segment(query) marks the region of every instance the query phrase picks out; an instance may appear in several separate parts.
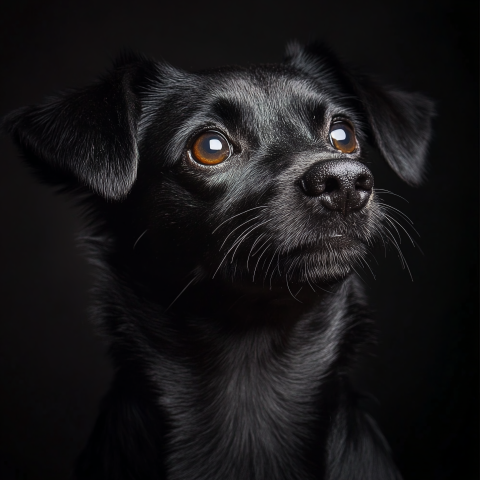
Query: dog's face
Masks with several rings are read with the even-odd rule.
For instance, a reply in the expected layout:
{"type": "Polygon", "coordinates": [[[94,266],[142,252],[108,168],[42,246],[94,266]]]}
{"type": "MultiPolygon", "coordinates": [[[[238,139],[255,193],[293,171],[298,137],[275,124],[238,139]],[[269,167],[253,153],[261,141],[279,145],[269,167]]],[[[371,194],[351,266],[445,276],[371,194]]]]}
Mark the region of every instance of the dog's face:
{"type": "Polygon", "coordinates": [[[169,108],[165,109],[165,100],[154,95],[149,99],[140,151],[139,180],[133,190],[150,203],[143,208],[150,215],[143,225],[149,229],[142,241],[153,241],[159,257],[166,250],[177,257],[191,257],[191,268],[196,267],[208,276],[266,283],[284,281],[316,283],[345,275],[365,252],[365,245],[373,241],[381,215],[374,199],[372,173],[362,162],[365,137],[360,117],[343,92],[334,92],[328,83],[316,82],[290,67],[265,66],[245,70],[233,69],[193,76],[188,75],[167,93],[169,108]],[[164,238],[170,238],[171,244],[166,248],[164,238]]]}
{"type": "Polygon", "coordinates": [[[266,285],[296,283],[321,284],[345,277],[367,254],[367,248],[378,236],[382,228],[383,212],[375,197],[373,173],[365,161],[366,141],[372,140],[395,171],[410,184],[420,182],[433,109],[429,101],[420,96],[388,90],[351,75],[321,46],[303,48],[292,46],[284,64],[216,70],[193,75],[142,59],[124,59],[103,82],[50,103],[15,113],[5,122],[32,163],[43,165],[57,181],[89,189],[110,205],[107,209],[121,224],[125,244],[145,251],[155,266],[203,277],[266,285]]]}

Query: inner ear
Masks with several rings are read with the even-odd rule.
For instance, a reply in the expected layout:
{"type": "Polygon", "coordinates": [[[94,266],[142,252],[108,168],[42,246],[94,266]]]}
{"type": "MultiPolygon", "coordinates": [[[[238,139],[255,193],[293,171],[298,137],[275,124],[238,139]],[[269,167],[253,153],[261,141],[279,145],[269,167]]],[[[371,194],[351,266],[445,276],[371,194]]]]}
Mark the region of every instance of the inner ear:
{"type": "Polygon", "coordinates": [[[38,170],[49,170],[54,173],[55,180],[68,184],[75,182],[88,188],[104,198],[117,200],[126,196],[135,181],[138,162],[137,129],[140,112],[140,102],[134,92],[133,85],[141,60],[133,57],[117,63],[112,71],[94,85],[58,96],[41,105],[27,107],[13,112],[4,119],[3,127],[13,138],[29,162],[38,170]]]}
{"type": "Polygon", "coordinates": [[[384,86],[365,75],[355,74],[353,70],[348,68],[323,44],[317,42],[303,47],[295,42],[287,47],[286,62],[317,79],[321,83],[348,96],[352,95],[358,99],[356,106],[362,110],[369,128],[372,143],[377,146],[380,152],[390,166],[403,180],[412,185],[417,185],[423,180],[428,145],[431,137],[431,124],[434,113],[433,101],[418,93],[409,93],[384,86]]]}

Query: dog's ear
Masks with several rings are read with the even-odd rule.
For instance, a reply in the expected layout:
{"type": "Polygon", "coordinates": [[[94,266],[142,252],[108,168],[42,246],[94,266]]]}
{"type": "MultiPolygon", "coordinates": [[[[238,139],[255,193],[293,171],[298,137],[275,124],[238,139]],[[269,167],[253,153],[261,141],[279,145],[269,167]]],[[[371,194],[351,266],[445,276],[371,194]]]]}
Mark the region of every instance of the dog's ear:
{"type": "Polygon", "coordinates": [[[418,185],[423,179],[427,149],[431,136],[431,122],[434,115],[434,106],[432,101],[420,94],[406,92],[384,86],[365,75],[354,74],[352,70],[346,68],[326,46],[320,43],[314,43],[303,47],[295,42],[287,47],[286,62],[315,77],[325,85],[337,85],[346,93],[358,99],[369,128],[369,136],[393,170],[405,181],[412,185],[418,185]]]}
{"type": "Polygon", "coordinates": [[[94,85],[67,93],[52,99],[41,105],[28,107],[18,110],[5,117],[2,123],[3,129],[11,135],[24,154],[28,162],[45,177],[67,185],[81,185],[109,200],[117,200],[123,198],[129,191],[136,177],[138,159],[137,130],[140,113],[140,103],[135,91],[135,79],[140,68],[145,66],[147,60],[127,53],[117,60],[110,72],[94,85]]]}

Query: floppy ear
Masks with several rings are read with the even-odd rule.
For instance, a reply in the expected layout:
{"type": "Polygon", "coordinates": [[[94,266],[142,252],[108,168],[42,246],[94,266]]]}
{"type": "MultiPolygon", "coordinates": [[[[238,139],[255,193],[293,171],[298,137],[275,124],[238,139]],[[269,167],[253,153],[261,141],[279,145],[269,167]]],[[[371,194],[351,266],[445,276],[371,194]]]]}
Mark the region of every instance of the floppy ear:
{"type": "Polygon", "coordinates": [[[419,93],[409,93],[394,89],[381,86],[366,78],[357,78],[357,91],[367,116],[374,142],[392,169],[405,181],[411,185],[418,185],[423,180],[428,146],[431,138],[431,121],[434,115],[434,106],[432,101],[419,93]]]}
{"type": "Polygon", "coordinates": [[[130,56],[125,56],[116,63],[111,71],[94,85],[54,98],[42,105],[26,107],[13,112],[3,119],[3,128],[10,134],[25,156],[28,162],[49,178],[64,184],[85,186],[106,199],[116,200],[126,196],[135,180],[138,160],[137,135],[137,127],[140,114],[140,103],[133,89],[134,78],[142,59],[130,56]]]}
{"type": "Polygon", "coordinates": [[[418,185],[423,179],[427,149],[431,136],[431,121],[434,115],[434,107],[433,102],[421,94],[409,93],[392,88],[386,87],[363,75],[354,75],[352,71],[347,70],[328,48],[322,44],[316,43],[302,47],[294,42],[287,49],[287,62],[316,77],[323,83],[332,85],[332,80],[347,94],[354,95],[359,101],[367,122],[371,139],[390,166],[403,180],[412,185],[418,185]]]}

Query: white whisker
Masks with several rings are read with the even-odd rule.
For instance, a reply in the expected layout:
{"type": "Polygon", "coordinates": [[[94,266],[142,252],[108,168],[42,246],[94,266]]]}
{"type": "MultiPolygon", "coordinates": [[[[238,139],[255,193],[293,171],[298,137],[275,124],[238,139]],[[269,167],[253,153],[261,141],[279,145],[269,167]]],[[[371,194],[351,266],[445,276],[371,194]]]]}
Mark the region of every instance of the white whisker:
{"type": "Polygon", "coordinates": [[[212,235],[216,231],[223,225],[228,222],[237,217],[244,214],[256,209],[264,208],[267,206],[265,205],[261,206],[255,207],[252,208],[239,213],[231,217],[224,221],[219,225],[212,231],[212,235]]]}
{"type": "MultiPolygon", "coordinates": [[[[253,273],[252,282],[254,282],[255,276],[256,271],[261,258],[268,249],[270,247],[271,243],[269,243],[265,248],[259,257],[258,257],[256,265],[253,273]]],[[[262,246],[270,240],[270,238],[262,245],[262,246]]]]}
{"type": "MultiPolygon", "coordinates": [[[[248,231],[244,234],[240,241],[236,240],[233,246],[237,243],[237,246],[233,252],[231,262],[233,262],[233,260],[240,244],[249,236],[251,232],[265,224],[271,221],[272,220],[268,220],[250,227],[249,227],[248,231]]],[[[248,272],[248,267],[247,270],[248,272]]]]}
{"type": "Polygon", "coordinates": [[[257,238],[253,244],[249,252],[247,259],[247,265],[246,263],[247,272],[249,272],[249,259],[253,250],[255,246],[263,237],[267,235],[265,232],[258,237],[257,238]]]}
{"type": "MultiPolygon", "coordinates": [[[[288,271],[285,276],[287,288],[290,294],[297,302],[302,303],[304,303],[300,301],[296,297],[292,292],[289,285],[288,280],[288,271]]],[[[293,266],[293,263],[292,264],[293,266]]],[[[290,271],[290,268],[289,269],[290,271]]]]}
{"type": "Polygon", "coordinates": [[[148,229],[147,229],[138,237],[133,246],[133,248],[134,250],[137,244],[143,236],[147,233],[148,229]]]}
{"type": "Polygon", "coordinates": [[[197,278],[197,276],[195,275],[175,298],[166,309],[165,312],[167,312],[178,299],[186,290],[197,278]]]}
{"type": "Polygon", "coordinates": [[[378,192],[382,194],[384,193],[392,195],[397,197],[403,200],[408,203],[409,203],[408,200],[407,200],[403,197],[390,191],[385,189],[380,189],[376,188],[375,187],[374,192],[378,192]]]}
{"type": "Polygon", "coordinates": [[[380,202],[378,202],[378,205],[380,205],[388,209],[394,210],[396,212],[406,219],[412,226],[414,225],[413,221],[405,214],[403,212],[396,208],[384,203],[380,202]]]}
{"type": "Polygon", "coordinates": [[[221,250],[230,236],[237,230],[246,224],[251,222],[256,219],[260,217],[258,216],[256,216],[246,221],[240,225],[234,228],[227,236],[220,247],[219,251],[221,250]]]}
{"type": "Polygon", "coordinates": [[[389,218],[389,219],[397,224],[403,230],[410,240],[413,246],[415,247],[415,244],[412,238],[407,231],[400,223],[400,222],[391,216],[387,214],[384,215],[389,218]]]}

